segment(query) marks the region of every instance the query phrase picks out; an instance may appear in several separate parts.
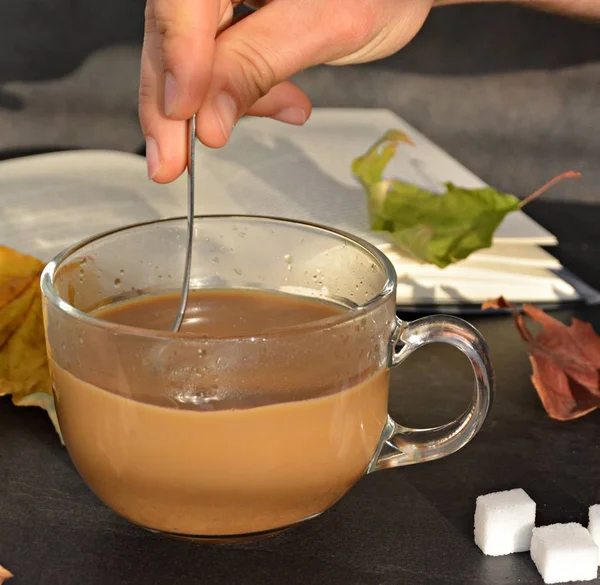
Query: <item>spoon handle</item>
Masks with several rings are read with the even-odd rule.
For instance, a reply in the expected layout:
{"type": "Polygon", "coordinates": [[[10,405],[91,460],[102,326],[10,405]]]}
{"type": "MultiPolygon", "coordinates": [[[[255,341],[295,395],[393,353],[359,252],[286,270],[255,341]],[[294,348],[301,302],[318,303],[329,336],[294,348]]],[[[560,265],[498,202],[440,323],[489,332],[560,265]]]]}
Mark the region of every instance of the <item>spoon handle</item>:
{"type": "Polygon", "coordinates": [[[194,234],[194,217],[195,195],[195,173],[196,115],[194,114],[188,123],[189,137],[188,160],[187,168],[188,170],[188,186],[187,225],[188,225],[186,246],[185,265],[178,313],[172,328],[173,332],[178,332],[183,322],[188,300],[191,274],[191,265],[194,234]]]}

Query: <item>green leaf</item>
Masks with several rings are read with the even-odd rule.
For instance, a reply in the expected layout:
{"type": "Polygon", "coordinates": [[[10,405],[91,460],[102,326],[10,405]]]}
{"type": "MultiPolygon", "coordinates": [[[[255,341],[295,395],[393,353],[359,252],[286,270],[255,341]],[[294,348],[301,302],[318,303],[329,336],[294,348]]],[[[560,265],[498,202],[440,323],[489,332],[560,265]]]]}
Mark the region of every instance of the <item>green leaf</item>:
{"type": "Polygon", "coordinates": [[[365,187],[369,187],[374,184],[382,180],[385,168],[396,152],[398,144],[402,142],[412,145],[415,145],[412,141],[404,132],[397,130],[390,130],[379,140],[372,146],[366,154],[358,158],[353,162],[352,171],[365,187]]]}
{"type": "Polygon", "coordinates": [[[353,172],[365,189],[368,197],[369,218],[372,230],[389,233],[391,239],[405,255],[442,268],[466,258],[475,251],[492,246],[493,234],[508,213],[519,210],[520,199],[512,195],[501,193],[490,187],[475,189],[464,189],[447,182],[445,193],[434,193],[416,186],[396,180],[383,180],[383,174],[387,165],[394,155],[400,141],[411,142],[401,131],[390,131],[363,156],[355,160],[352,166],[353,172]]]}
{"type": "Polygon", "coordinates": [[[450,183],[446,183],[446,192],[440,195],[395,180],[390,185],[385,198],[379,208],[379,218],[371,224],[384,225],[383,231],[389,231],[392,241],[406,254],[421,261],[434,264],[441,268],[464,259],[477,250],[491,247],[494,233],[507,214],[518,209],[519,199],[511,195],[501,193],[489,187],[480,189],[462,189],[450,183]]]}

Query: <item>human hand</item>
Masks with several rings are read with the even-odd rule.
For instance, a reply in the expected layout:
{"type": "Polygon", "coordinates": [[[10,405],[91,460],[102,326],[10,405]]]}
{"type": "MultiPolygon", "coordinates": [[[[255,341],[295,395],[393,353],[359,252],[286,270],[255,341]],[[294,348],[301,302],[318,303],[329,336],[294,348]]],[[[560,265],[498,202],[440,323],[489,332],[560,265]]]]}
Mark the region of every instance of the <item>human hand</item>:
{"type": "Polygon", "coordinates": [[[371,61],[385,57],[397,51],[410,41],[422,26],[434,0],[273,0],[256,12],[232,25],[233,9],[242,0],[147,0],[145,34],[142,58],[139,103],[140,120],[145,137],[149,177],[160,183],[171,182],[183,172],[187,157],[186,120],[197,112],[197,136],[208,147],[220,147],[226,144],[235,124],[242,115],[267,116],[286,123],[302,125],[311,114],[310,100],[299,88],[286,80],[299,71],[323,63],[338,65],[371,61]]]}

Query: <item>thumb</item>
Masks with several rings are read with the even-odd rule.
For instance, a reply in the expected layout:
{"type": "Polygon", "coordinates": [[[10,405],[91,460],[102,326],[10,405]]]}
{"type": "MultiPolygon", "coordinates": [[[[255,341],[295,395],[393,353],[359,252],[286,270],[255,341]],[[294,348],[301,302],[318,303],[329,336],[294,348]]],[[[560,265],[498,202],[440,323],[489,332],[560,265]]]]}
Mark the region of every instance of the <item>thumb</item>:
{"type": "Polygon", "coordinates": [[[361,62],[383,57],[395,52],[410,40],[421,26],[434,0],[309,0],[273,0],[269,4],[227,29],[216,38],[212,77],[205,98],[198,114],[198,136],[207,146],[220,147],[226,143],[235,124],[255,102],[269,93],[272,88],[302,70],[323,63],[361,62]]]}

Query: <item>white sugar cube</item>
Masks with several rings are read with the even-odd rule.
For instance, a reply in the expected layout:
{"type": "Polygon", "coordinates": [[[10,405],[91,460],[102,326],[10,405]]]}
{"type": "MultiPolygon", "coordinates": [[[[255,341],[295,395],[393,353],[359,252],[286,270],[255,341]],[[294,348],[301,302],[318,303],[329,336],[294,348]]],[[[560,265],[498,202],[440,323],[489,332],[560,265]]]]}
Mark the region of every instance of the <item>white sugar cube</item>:
{"type": "Polygon", "coordinates": [[[549,584],[576,581],[586,581],[595,579],[598,571],[598,547],[593,540],[589,532],[581,525],[577,523],[568,523],[564,524],[556,524],[533,529],[531,544],[531,557],[545,583],[549,584]]]}
{"type": "Polygon", "coordinates": [[[477,498],[474,523],[474,531],[475,543],[486,555],[499,556],[529,550],[532,532],[535,522],[536,504],[527,494],[524,490],[519,488],[480,496],[477,498]]]}
{"type": "Polygon", "coordinates": [[[598,547],[600,547],[600,505],[594,505],[589,508],[589,520],[588,529],[593,539],[598,547]]]}

